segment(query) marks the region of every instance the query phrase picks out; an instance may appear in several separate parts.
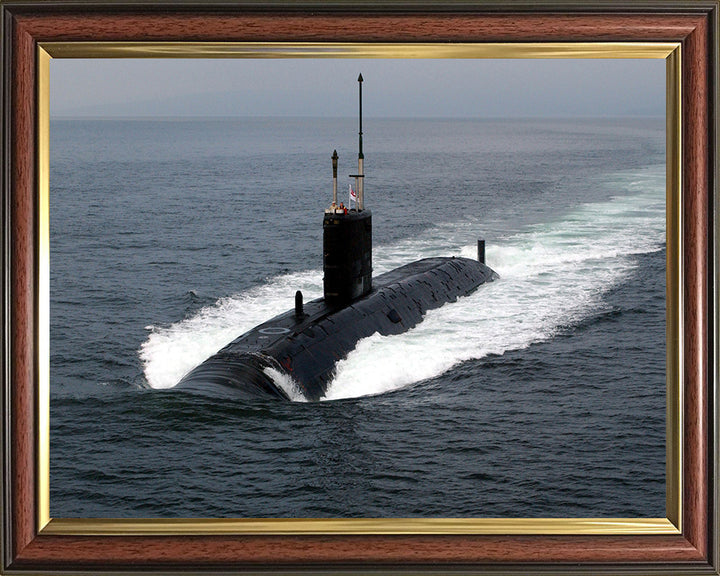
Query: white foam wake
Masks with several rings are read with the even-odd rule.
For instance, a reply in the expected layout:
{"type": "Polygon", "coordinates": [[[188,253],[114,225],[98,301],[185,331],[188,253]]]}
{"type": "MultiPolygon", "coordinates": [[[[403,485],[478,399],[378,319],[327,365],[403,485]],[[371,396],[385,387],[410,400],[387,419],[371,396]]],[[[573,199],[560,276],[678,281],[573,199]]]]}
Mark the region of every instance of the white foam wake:
{"type": "MultiPolygon", "coordinates": [[[[558,330],[578,322],[600,308],[603,294],[621,281],[636,264],[632,256],[661,249],[665,239],[664,172],[661,167],[632,174],[619,175],[610,183],[619,195],[608,201],[584,205],[553,222],[537,225],[506,238],[493,238],[487,249],[487,262],[502,278],[453,304],[428,312],[423,322],[405,334],[385,338],[377,334],[360,341],[354,351],[337,365],[337,376],[330,385],[325,399],[337,399],[385,392],[438,375],[462,361],[522,348],[552,337],[558,330]]],[[[322,295],[322,271],[316,270],[272,278],[266,284],[230,298],[224,298],[190,318],[167,327],[153,327],[140,352],[147,381],[154,388],[173,387],[184,374],[243,332],[292,307],[295,290],[302,289],[307,301],[322,295]]],[[[462,245],[474,239],[480,225],[473,222],[439,224],[422,235],[392,246],[377,246],[374,250],[374,270],[377,274],[419,258],[441,255],[461,255],[475,258],[475,244],[462,245]]],[[[276,377],[277,381],[292,398],[300,399],[292,381],[276,377]]]]}

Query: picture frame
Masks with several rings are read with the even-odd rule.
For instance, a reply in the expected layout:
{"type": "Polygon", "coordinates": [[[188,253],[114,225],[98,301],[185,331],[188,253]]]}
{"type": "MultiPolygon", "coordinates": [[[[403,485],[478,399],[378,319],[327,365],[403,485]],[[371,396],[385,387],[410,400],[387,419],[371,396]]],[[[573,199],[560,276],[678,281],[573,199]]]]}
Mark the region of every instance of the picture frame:
{"type": "Polygon", "coordinates": [[[12,574],[67,571],[108,572],[318,572],[322,571],[564,573],[681,573],[718,574],[717,297],[716,195],[718,166],[717,146],[718,1],[580,2],[513,3],[359,3],[63,1],[2,1],[2,68],[3,318],[3,571],[12,574]],[[49,318],[48,209],[48,63],[50,57],[223,57],[288,55],[416,55],[430,53],[447,57],[477,57],[482,50],[497,57],[632,56],[666,53],[668,76],[668,322],[668,495],[666,519],[448,520],[182,520],[176,521],[54,520],[49,517],[48,397],[49,318]],[[353,43],[345,43],[349,20],[353,25],[353,43]]]}

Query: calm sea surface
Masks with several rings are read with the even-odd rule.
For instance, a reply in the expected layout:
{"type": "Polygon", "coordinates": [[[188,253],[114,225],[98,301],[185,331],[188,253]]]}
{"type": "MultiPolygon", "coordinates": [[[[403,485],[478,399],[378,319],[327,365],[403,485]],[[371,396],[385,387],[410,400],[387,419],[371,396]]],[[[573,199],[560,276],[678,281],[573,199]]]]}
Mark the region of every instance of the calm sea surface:
{"type": "Polygon", "coordinates": [[[456,120],[365,120],[366,206],[373,210],[375,274],[422,257],[442,255],[474,256],[477,237],[487,239],[487,262],[502,278],[428,315],[417,328],[401,336],[367,338],[337,368],[337,375],[322,402],[241,401],[193,395],[171,389],[184,373],[243,332],[292,306],[297,288],[309,299],[322,295],[322,211],[331,199],[331,153],[339,150],[341,200],[356,169],[357,139],[355,119],[236,119],[228,120],[58,120],[51,122],[51,516],[66,517],[665,517],[665,119],[504,121],[456,120]]]}

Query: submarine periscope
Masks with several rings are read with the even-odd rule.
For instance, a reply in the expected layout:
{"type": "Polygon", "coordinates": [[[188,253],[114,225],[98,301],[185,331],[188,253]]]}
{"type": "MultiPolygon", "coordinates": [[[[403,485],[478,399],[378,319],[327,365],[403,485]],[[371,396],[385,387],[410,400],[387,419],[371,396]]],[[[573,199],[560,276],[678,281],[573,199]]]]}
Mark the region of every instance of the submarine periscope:
{"type": "Polygon", "coordinates": [[[354,209],[337,203],[337,150],[332,155],[333,185],[332,203],[323,213],[323,297],[304,304],[302,292],[295,293],[295,308],[273,318],[243,334],[186,374],[174,388],[182,390],[217,393],[249,398],[274,398],[290,400],[288,392],[276,382],[284,377],[290,378],[308,401],[316,401],[322,398],[334,376],[336,364],[353,350],[359,340],[377,333],[386,336],[406,332],[422,321],[426,312],[474,292],[482,284],[495,280],[499,276],[485,264],[485,243],[478,239],[478,258],[440,257],[421,259],[372,278],[372,215],[364,203],[364,160],[362,144],[362,75],[358,77],[360,102],[358,172],[349,176],[355,179],[354,209]]]}

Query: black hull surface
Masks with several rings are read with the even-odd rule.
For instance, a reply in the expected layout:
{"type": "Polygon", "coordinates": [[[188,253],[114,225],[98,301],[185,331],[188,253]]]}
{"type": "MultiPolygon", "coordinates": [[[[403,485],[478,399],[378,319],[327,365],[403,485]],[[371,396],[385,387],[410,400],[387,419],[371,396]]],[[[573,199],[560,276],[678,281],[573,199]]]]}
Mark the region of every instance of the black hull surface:
{"type": "Polygon", "coordinates": [[[301,317],[292,309],[254,328],[236,339],[184,376],[175,388],[206,393],[210,391],[244,397],[290,398],[275,380],[284,376],[291,378],[307,400],[316,401],[323,397],[333,377],[336,363],[354,349],[358,341],[375,333],[390,335],[403,333],[420,323],[427,310],[439,307],[471,293],[484,283],[497,279],[497,274],[480,261],[464,258],[441,257],[420,260],[373,278],[373,288],[371,292],[343,307],[330,307],[323,298],[306,303],[301,317]]]}

